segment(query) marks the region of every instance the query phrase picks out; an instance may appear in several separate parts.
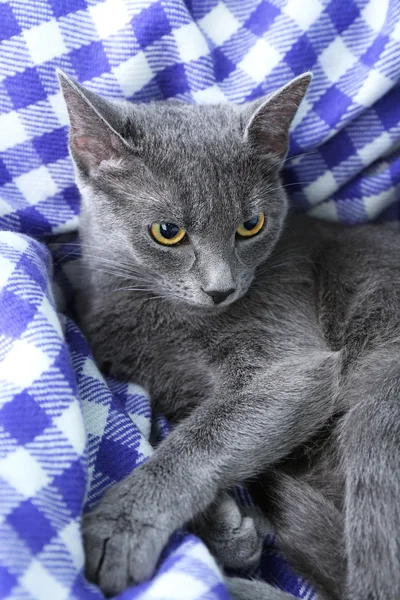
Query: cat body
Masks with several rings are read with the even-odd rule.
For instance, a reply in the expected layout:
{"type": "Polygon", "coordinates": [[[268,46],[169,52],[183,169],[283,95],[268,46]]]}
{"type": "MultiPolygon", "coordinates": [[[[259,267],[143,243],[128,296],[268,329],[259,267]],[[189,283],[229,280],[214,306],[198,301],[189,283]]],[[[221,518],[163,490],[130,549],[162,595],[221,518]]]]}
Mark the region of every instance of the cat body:
{"type": "MultiPolygon", "coordinates": [[[[305,74],[268,99],[240,107],[190,107],[173,102],[140,107],[107,103],[62,75],[61,82],[71,118],[71,148],[83,201],[81,229],[86,288],[80,304],[81,322],[99,363],[117,378],[140,383],[149,391],[155,408],[170,417],[174,429],[148,462],[106,493],[100,505],[86,519],[84,530],[88,574],[109,595],[150,576],[164,545],[175,529],[191,521],[224,566],[245,566],[259,557],[262,534],[256,521],[242,515],[226,492],[236,483],[250,481],[253,494],[276,529],[281,548],[293,566],[316,586],[321,599],[371,600],[400,598],[399,543],[395,534],[400,522],[399,419],[400,369],[399,365],[400,251],[397,234],[386,227],[347,228],[296,216],[287,218],[287,200],[278,175],[287,150],[288,128],[311,79],[305,74]],[[174,248],[157,242],[152,224],[161,225],[184,238],[174,248]]],[[[274,600],[291,596],[264,584],[227,578],[232,595],[239,600],[274,600]]]]}
{"type": "Polygon", "coordinates": [[[268,261],[258,269],[253,283],[245,296],[218,313],[197,314],[196,310],[168,303],[164,298],[155,299],[141,292],[120,289],[124,282],[114,274],[100,273],[105,292],[99,295],[98,270],[87,270],[84,295],[87,306],[82,318],[100,365],[107,363],[112,375],[121,379],[138,382],[149,391],[155,408],[174,420],[179,420],[209,396],[223,389],[232,394],[247,387],[248,381],[268,364],[285,360],[293,354],[300,354],[315,350],[339,352],[341,373],[346,373],[348,365],[363,353],[393,339],[398,328],[397,316],[392,314],[400,287],[400,248],[398,234],[389,228],[372,226],[344,227],[297,216],[288,219],[284,232],[268,261]],[[373,322],[368,329],[368,318],[373,322]]]}

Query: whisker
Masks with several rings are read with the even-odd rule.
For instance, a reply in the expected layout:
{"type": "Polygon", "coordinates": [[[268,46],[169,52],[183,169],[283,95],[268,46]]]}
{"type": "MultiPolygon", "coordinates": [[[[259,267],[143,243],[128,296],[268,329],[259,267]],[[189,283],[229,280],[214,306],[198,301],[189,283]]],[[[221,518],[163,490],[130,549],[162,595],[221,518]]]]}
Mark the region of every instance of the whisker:
{"type": "Polygon", "coordinates": [[[91,265],[86,265],[78,264],[77,267],[83,271],[86,270],[95,271],[113,276],[119,278],[129,281],[129,280],[133,281],[137,281],[139,277],[132,276],[122,272],[118,272],[115,268],[114,270],[98,267],[91,265]]]}
{"type": "MultiPolygon", "coordinates": [[[[83,257],[81,253],[80,259],[86,257],[95,259],[99,261],[112,263],[132,269],[136,266],[131,262],[126,261],[121,258],[117,260],[115,259],[107,258],[101,255],[85,253],[83,257]]],[[[76,246],[77,249],[81,250],[84,248],[88,248],[98,250],[103,254],[107,247],[103,247],[91,244],[73,242],[68,244],[70,246],[76,246]]],[[[69,253],[60,257],[59,262],[69,256],[73,255],[75,251],[74,250],[69,253]]],[[[111,250],[108,254],[112,255],[111,250]]]]}
{"type": "Polygon", "coordinates": [[[283,184],[279,187],[274,188],[270,188],[266,190],[266,193],[272,193],[276,191],[278,191],[283,188],[284,189],[292,186],[301,185],[308,185],[313,182],[298,181],[300,182],[292,182],[287,184],[283,184]]]}
{"type": "Polygon", "coordinates": [[[154,279],[161,279],[157,274],[152,274],[151,279],[145,270],[144,267],[133,264],[125,264],[122,262],[105,258],[97,255],[86,254],[84,257],[79,257],[76,262],[81,269],[86,269],[102,271],[111,275],[122,277],[126,279],[137,280],[137,279],[146,280],[153,282],[154,279]],[[90,263],[84,260],[89,258],[98,263],[98,266],[90,264],[90,263]]]}
{"type": "Polygon", "coordinates": [[[283,184],[282,187],[284,188],[297,185],[308,185],[314,182],[310,181],[299,181],[297,182],[292,182],[287,184],[283,184]]]}
{"type": "Polygon", "coordinates": [[[128,286],[126,287],[122,287],[113,289],[113,291],[133,291],[146,292],[150,292],[154,291],[150,288],[148,287],[134,287],[128,286]]]}
{"type": "Polygon", "coordinates": [[[314,149],[308,152],[301,153],[294,155],[289,156],[285,159],[284,164],[296,158],[297,158],[314,154],[317,152],[317,149],[314,149]]]}

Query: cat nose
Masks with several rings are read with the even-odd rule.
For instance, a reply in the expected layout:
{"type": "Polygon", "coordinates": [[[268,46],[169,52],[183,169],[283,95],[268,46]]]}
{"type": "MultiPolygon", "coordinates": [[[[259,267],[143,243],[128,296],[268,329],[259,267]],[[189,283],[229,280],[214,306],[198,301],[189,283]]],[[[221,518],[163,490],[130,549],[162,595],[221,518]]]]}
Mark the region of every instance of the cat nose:
{"type": "Polygon", "coordinates": [[[230,288],[230,289],[222,291],[218,290],[204,290],[212,299],[214,303],[215,304],[219,304],[221,303],[233,293],[235,292],[235,288],[230,288]]]}

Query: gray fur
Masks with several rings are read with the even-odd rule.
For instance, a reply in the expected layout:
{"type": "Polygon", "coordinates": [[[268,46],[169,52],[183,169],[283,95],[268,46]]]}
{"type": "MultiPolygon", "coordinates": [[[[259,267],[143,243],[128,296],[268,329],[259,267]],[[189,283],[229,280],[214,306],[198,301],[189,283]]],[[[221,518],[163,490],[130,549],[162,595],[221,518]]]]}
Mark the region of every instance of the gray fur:
{"type": "Polygon", "coordinates": [[[249,506],[246,510],[239,508],[234,498],[225,492],[221,492],[217,497],[215,501],[208,507],[206,511],[195,518],[190,526],[193,532],[200,536],[220,563],[225,567],[234,570],[248,570],[257,565],[261,556],[263,541],[270,526],[263,514],[249,506]]]}
{"type": "Polygon", "coordinates": [[[255,580],[249,581],[244,579],[227,577],[225,579],[229,592],[234,600],[293,600],[293,596],[280,590],[267,585],[260,581],[255,580]]]}
{"type": "MultiPolygon", "coordinates": [[[[251,524],[232,507],[224,511],[224,492],[240,481],[253,480],[254,493],[277,532],[283,552],[294,567],[317,587],[321,600],[397,600],[400,596],[400,501],[399,436],[400,351],[399,347],[400,249],[398,235],[383,227],[346,228],[297,217],[286,218],[287,200],[278,175],[286,153],[289,126],[306,91],[311,76],[300,77],[268,99],[244,106],[202,107],[170,102],[139,105],[105,102],[62,75],[60,79],[71,119],[71,148],[83,201],[81,226],[85,288],[80,304],[82,325],[99,362],[118,378],[138,382],[149,390],[155,407],[169,416],[175,427],[148,462],[106,493],[100,505],[85,518],[84,529],[88,576],[110,596],[152,575],[160,553],[175,528],[203,518],[208,525],[202,535],[223,565],[241,558],[245,564],[259,548],[257,522],[251,524]],[[157,221],[174,221],[187,230],[189,241],[171,249],[158,245],[149,237],[148,226],[157,221]],[[236,227],[263,210],[267,224],[256,237],[244,240],[235,239],[236,227]],[[232,286],[236,291],[217,307],[203,289],[227,290],[232,286]],[[231,531],[231,539],[215,543],[213,514],[224,532],[231,531]]],[[[229,581],[231,592],[239,600],[267,600],[289,596],[258,582],[229,581]]]]}

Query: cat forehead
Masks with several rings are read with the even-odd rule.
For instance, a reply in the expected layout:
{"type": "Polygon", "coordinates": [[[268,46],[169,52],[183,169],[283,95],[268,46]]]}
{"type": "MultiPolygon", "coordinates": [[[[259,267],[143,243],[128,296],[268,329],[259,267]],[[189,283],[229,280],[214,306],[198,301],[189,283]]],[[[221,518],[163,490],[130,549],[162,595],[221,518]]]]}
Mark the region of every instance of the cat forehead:
{"type": "Polygon", "coordinates": [[[209,226],[214,219],[223,216],[227,222],[235,222],[245,214],[252,215],[258,203],[254,188],[261,176],[257,161],[247,145],[243,141],[239,109],[233,105],[211,106],[199,106],[167,101],[132,106],[133,125],[136,137],[139,127],[141,140],[141,157],[151,174],[148,187],[149,209],[175,217],[189,226],[202,229],[209,226]]]}
{"type": "Polygon", "coordinates": [[[240,122],[240,114],[238,108],[234,105],[230,104],[210,105],[201,105],[189,104],[174,100],[167,100],[134,105],[130,104],[125,104],[127,111],[131,110],[134,121],[140,120],[149,130],[159,131],[159,129],[170,131],[171,134],[178,129],[179,131],[193,134],[198,133],[202,134],[203,129],[197,129],[202,126],[207,128],[221,130],[221,128],[228,130],[238,129],[240,122]]]}
{"type": "Polygon", "coordinates": [[[172,102],[164,102],[151,105],[136,106],[131,117],[132,134],[137,142],[139,129],[141,141],[141,156],[153,172],[175,182],[181,186],[188,182],[194,186],[214,185],[226,180],[224,185],[229,187],[238,178],[243,179],[251,157],[248,146],[243,143],[243,134],[240,129],[240,119],[233,107],[203,106],[188,105],[172,102]]]}
{"type": "Polygon", "coordinates": [[[209,153],[215,152],[217,148],[226,147],[225,152],[241,144],[243,133],[241,129],[240,117],[236,108],[229,105],[225,106],[205,106],[189,105],[179,102],[165,101],[139,105],[131,105],[127,108],[125,124],[125,137],[131,137],[136,146],[140,137],[142,150],[151,154],[158,152],[166,154],[181,154],[185,151],[201,154],[202,150],[209,153]]]}

